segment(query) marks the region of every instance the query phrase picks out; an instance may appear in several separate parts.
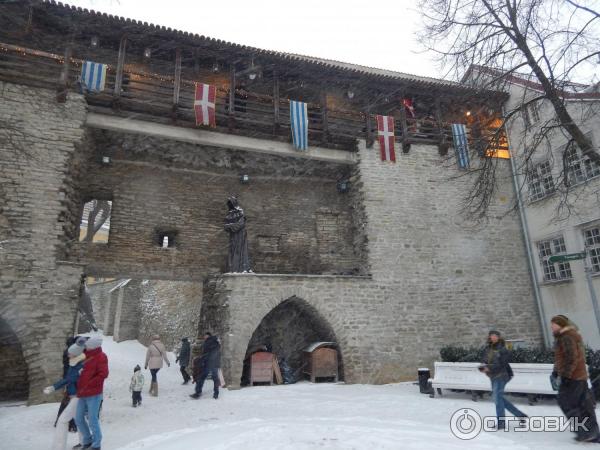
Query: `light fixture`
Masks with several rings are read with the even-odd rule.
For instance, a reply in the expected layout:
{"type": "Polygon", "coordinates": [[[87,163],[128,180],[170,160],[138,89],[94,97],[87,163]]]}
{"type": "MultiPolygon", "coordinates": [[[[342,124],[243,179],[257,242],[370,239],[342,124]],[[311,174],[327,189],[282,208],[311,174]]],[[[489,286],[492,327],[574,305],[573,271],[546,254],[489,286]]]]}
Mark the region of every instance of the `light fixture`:
{"type": "Polygon", "coordinates": [[[251,80],[255,80],[257,76],[257,73],[255,72],[251,72],[248,74],[248,78],[251,80]]]}
{"type": "Polygon", "coordinates": [[[240,182],[243,184],[245,184],[249,183],[249,175],[247,174],[242,174],[240,178],[240,182]]]}
{"type": "Polygon", "coordinates": [[[467,117],[470,116],[471,116],[471,111],[466,111],[466,113],[465,113],[467,117]]]}
{"type": "Polygon", "coordinates": [[[111,160],[109,156],[102,156],[102,157],[101,161],[103,165],[109,165],[111,162],[111,160]]]}
{"type": "Polygon", "coordinates": [[[151,56],[151,51],[150,47],[146,47],[143,54],[145,58],[149,59],[151,56]]]}
{"type": "Polygon", "coordinates": [[[220,72],[219,71],[220,69],[218,61],[215,61],[212,67],[213,74],[214,73],[220,72]]]}
{"type": "Polygon", "coordinates": [[[355,95],[354,91],[350,90],[347,91],[347,96],[349,99],[353,99],[355,95]]]}
{"type": "Polygon", "coordinates": [[[349,191],[349,181],[345,179],[344,179],[337,181],[337,191],[340,193],[345,193],[349,191]]]}
{"type": "Polygon", "coordinates": [[[97,48],[99,44],[99,40],[98,36],[95,35],[91,37],[91,39],[90,44],[92,48],[97,48]]]}

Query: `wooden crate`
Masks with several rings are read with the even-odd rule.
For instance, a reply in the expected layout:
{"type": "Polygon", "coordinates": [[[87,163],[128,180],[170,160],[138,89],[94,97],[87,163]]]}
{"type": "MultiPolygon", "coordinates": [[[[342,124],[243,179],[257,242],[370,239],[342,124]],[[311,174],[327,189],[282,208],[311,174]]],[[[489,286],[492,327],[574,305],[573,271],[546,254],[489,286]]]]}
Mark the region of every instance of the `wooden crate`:
{"type": "Polygon", "coordinates": [[[316,343],[308,347],[304,352],[304,373],[310,377],[311,382],[315,382],[317,378],[333,378],[336,383],[338,380],[338,361],[337,350],[331,347],[336,344],[333,343],[323,342],[321,343],[316,343]]]}
{"type": "Polygon", "coordinates": [[[250,368],[250,386],[253,386],[257,382],[267,382],[272,385],[273,379],[273,354],[269,352],[257,352],[251,355],[250,368]]]}

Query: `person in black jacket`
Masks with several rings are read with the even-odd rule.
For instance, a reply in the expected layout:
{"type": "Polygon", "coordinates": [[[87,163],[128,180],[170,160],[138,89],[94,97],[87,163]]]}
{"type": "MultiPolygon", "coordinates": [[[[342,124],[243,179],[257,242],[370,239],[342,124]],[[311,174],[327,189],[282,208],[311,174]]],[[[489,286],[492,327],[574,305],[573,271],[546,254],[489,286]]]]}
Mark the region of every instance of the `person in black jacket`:
{"type": "Polygon", "coordinates": [[[506,385],[514,375],[509,363],[510,355],[505,346],[505,342],[498,331],[493,330],[489,332],[487,345],[484,350],[480,370],[486,374],[491,380],[493,398],[496,408],[496,412],[498,423],[498,429],[504,428],[505,424],[505,409],[517,417],[523,418],[528,417],[508,400],[504,396],[504,390],[506,385]]]}
{"type": "Polygon", "coordinates": [[[181,343],[182,342],[180,351],[178,356],[176,360],[176,364],[178,362],[180,366],[180,370],[184,380],[182,384],[187,385],[191,377],[190,376],[187,371],[187,368],[189,364],[191,350],[190,352],[190,344],[187,337],[185,337],[181,339],[181,343]]]}
{"type": "Polygon", "coordinates": [[[201,396],[203,384],[210,373],[214,387],[213,398],[217,399],[219,395],[219,385],[220,351],[220,343],[217,337],[208,332],[205,332],[201,355],[194,360],[193,371],[195,385],[195,393],[190,396],[196,400],[201,396]]]}

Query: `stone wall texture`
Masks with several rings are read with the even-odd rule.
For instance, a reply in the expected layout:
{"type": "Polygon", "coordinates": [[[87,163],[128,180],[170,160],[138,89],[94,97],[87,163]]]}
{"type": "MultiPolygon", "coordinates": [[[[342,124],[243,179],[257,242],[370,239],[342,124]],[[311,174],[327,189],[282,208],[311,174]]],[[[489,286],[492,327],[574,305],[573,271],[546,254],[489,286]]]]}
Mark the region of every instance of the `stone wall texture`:
{"type": "MultiPolygon", "coordinates": [[[[346,382],[383,383],[415,378],[417,367],[431,366],[444,344],[481,344],[491,328],[500,330],[509,338],[518,338],[534,344],[541,343],[539,315],[533,299],[518,219],[507,211],[513,192],[509,183],[501,187],[491,207],[491,216],[484,222],[475,224],[461,215],[461,202],[469,185],[469,177],[461,177],[453,159],[439,156],[435,147],[413,145],[410,153],[400,155],[396,165],[379,161],[378,151],[361,145],[359,171],[353,189],[358,189],[364,201],[370,277],[255,275],[225,275],[212,282],[214,289],[205,295],[201,323],[220,331],[224,344],[224,369],[231,384],[239,383],[243,360],[252,335],[267,314],[285,300],[296,297],[306,302],[329,323],[342,353],[346,382]]],[[[508,178],[508,163],[501,161],[498,170],[508,178]]]]}
{"type": "Polygon", "coordinates": [[[77,95],[70,95],[66,103],[56,103],[54,91],[0,82],[0,316],[13,331],[19,341],[28,370],[29,400],[35,402],[56,399],[42,396],[41,389],[62,376],[62,353],[66,338],[73,332],[82,268],[78,265],[63,262],[67,240],[65,228],[69,207],[68,193],[73,187],[74,161],[77,147],[83,139],[86,108],[83,98],[77,95]]]}

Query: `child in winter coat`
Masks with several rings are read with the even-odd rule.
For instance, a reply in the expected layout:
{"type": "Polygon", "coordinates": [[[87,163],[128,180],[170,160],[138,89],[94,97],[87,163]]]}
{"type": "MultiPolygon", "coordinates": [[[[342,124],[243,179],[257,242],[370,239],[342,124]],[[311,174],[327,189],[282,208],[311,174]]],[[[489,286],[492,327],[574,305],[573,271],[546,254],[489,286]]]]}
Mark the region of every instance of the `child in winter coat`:
{"type": "Polygon", "coordinates": [[[131,379],[131,381],[129,389],[132,394],[132,407],[141,406],[142,399],[141,392],[143,388],[144,382],[144,377],[141,371],[141,367],[137,364],[134,369],[134,374],[131,379]]]}
{"type": "Polygon", "coordinates": [[[77,383],[84,364],[85,356],[83,353],[85,341],[78,342],[71,345],[68,349],[68,369],[64,378],[55,383],[54,385],[44,388],[43,392],[48,395],[66,386],[66,393],[69,398],[68,404],[58,418],[52,446],[52,450],[66,450],[69,421],[74,418],[78,403],[78,398],[76,397],[77,387],[77,383]]]}

